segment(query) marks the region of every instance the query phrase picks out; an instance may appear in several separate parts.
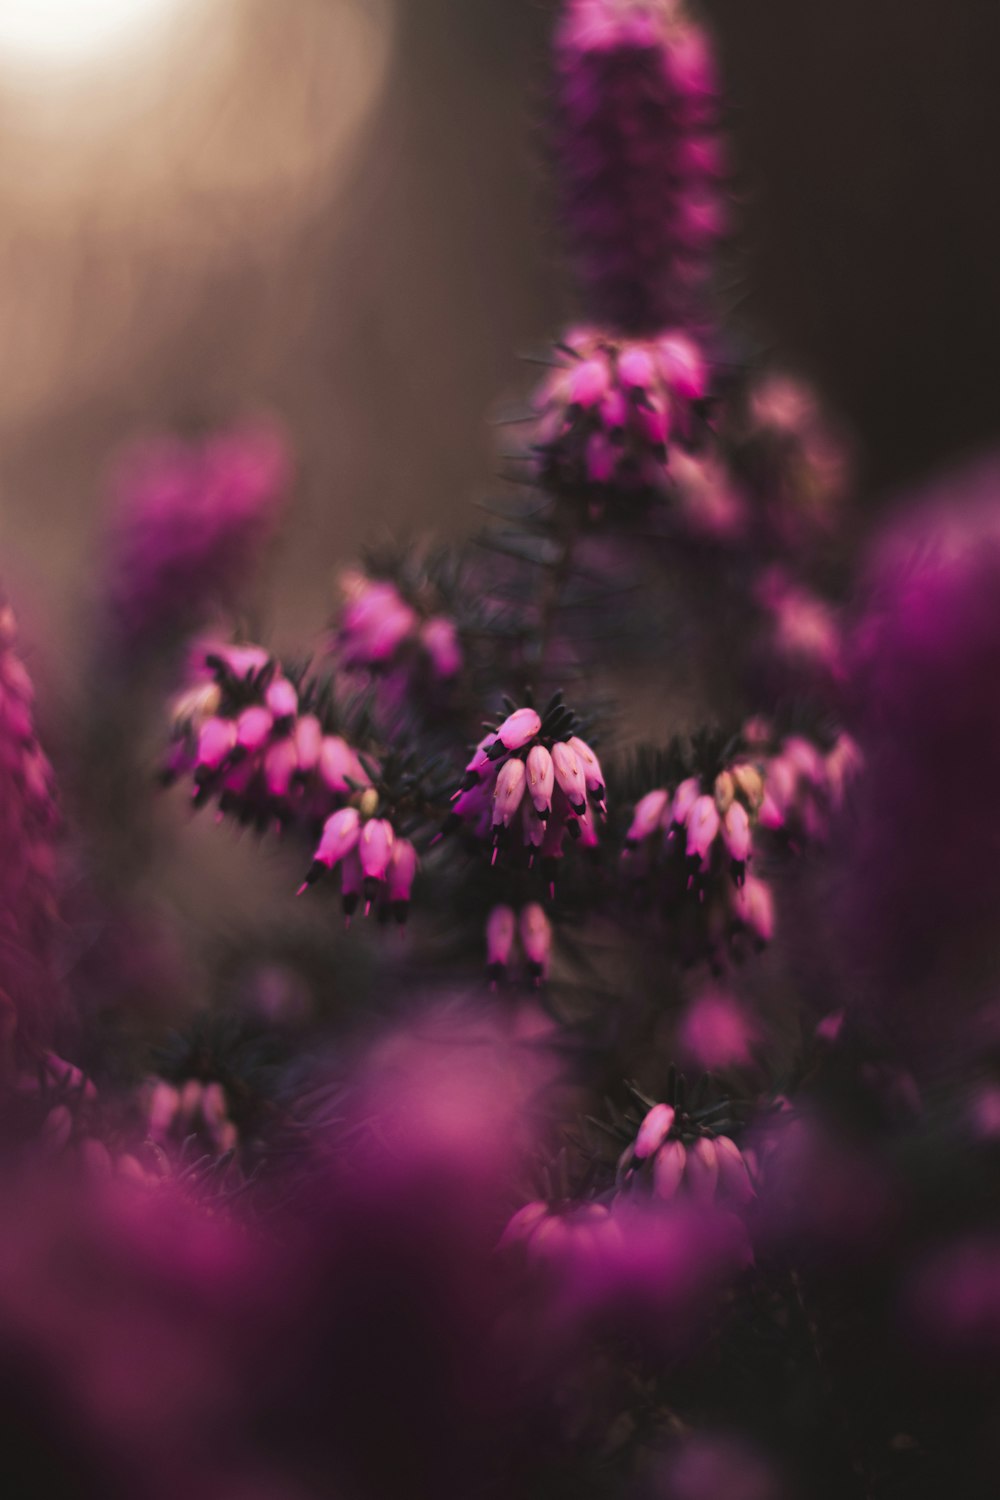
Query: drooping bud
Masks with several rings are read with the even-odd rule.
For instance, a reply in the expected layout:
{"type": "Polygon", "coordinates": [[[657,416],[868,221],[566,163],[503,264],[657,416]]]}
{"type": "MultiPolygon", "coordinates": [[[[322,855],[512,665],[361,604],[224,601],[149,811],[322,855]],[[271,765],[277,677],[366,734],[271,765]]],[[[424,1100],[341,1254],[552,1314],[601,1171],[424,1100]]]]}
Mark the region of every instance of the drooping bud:
{"type": "Polygon", "coordinates": [[[586,809],[586,783],[582,764],[573,750],[566,742],[556,742],[552,749],[552,762],[556,781],[574,812],[581,815],[586,809]]]}
{"type": "Polygon", "coordinates": [[[361,821],[358,809],[349,807],[338,810],[327,819],[314,859],[313,865],[304,884],[300,889],[300,894],[326,870],[331,870],[359,841],[361,829],[361,821]]]}
{"type": "Polygon", "coordinates": [[[366,882],[382,882],[386,877],[395,840],[394,832],[391,823],[383,818],[372,818],[363,825],[358,842],[358,846],[362,869],[366,882]]]}
{"type": "Polygon", "coordinates": [[[528,793],[535,810],[543,820],[547,819],[551,811],[551,805],[554,782],[554,768],[551,754],[543,745],[536,745],[529,751],[526,763],[528,793]]]}
{"type": "Polygon", "coordinates": [[[662,821],[669,808],[669,793],[663,789],[655,789],[644,796],[635,807],[632,822],[626,836],[626,845],[633,846],[643,842],[650,837],[661,827],[662,821]]]}
{"type": "Polygon", "coordinates": [[[497,905],[491,911],[487,919],[486,932],[487,968],[492,978],[497,979],[505,972],[509,963],[517,930],[517,916],[513,909],[506,905],[497,905]]]}
{"type": "Polygon", "coordinates": [[[512,759],[505,762],[497,777],[493,795],[493,805],[492,822],[494,827],[501,826],[507,828],[516,814],[524,795],[526,783],[526,768],[524,762],[518,759],[512,759]]]}
{"type": "Polygon", "coordinates": [[[396,838],[393,844],[387,872],[387,895],[397,922],[401,924],[405,922],[418,863],[416,851],[412,843],[405,838],[396,838]]]}
{"type": "Polygon", "coordinates": [[[273,728],[273,716],[268,708],[258,705],[252,705],[241,712],[237,721],[237,744],[240,749],[251,754],[261,750],[267,742],[273,728]]]}
{"type": "Polygon", "coordinates": [[[210,773],[219,769],[235,748],[237,740],[237,727],[234,721],[213,716],[204,722],[199,732],[196,758],[198,768],[210,773]]]}
{"type": "Polygon", "coordinates": [[[667,1140],[660,1147],[653,1160],[653,1182],[655,1195],[666,1202],[672,1200],[676,1194],[685,1171],[687,1160],[687,1153],[683,1144],[676,1140],[667,1140]]]}
{"type": "Polygon", "coordinates": [[[702,1202],[709,1202],[714,1198],[719,1176],[719,1167],[715,1143],[710,1137],[700,1137],[688,1151],[687,1162],[685,1173],[685,1183],[695,1198],[702,1202]]]}
{"type": "Polygon", "coordinates": [[[744,1157],[734,1141],[728,1136],[720,1135],[715,1137],[714,1142],[718,1171],[718,1191],[731,1202],[740,1207],[750,1201],[755,1195],[744,1157]]]}
{"type": "Polygon", "coordinates": [[[292,683],[285,678],[278,677],[268,685],[265,694],[265,701],[276,721],[294,718],[298,711],[298,695],[292,683]]]}
{"type": "Polygon", "coordinates": [[[537,903],[530,903],[521,910],[519,922],[519,933],[529,972],[538,979],[545,979],[548,974],[552,940],[552,928],[544,909],[537,903]]]}
{"type": "Polygon", "coordinates": [[[592,795],[597,806],[603,806],[605,795],[605,779],[598,758],[590,746],[578,736],[573,736],[567,742],[578,758],[583,770],[587,791],[592,795]]]}
{"type": "Polygon", "coordinates": [[[750,822],[746,810],[740,802],[734,801],[730,806],[722,822],[722,838],[734,864],[741,872],[750,857],[751,843],[750,822]]]}
{"type": "Polygon", "coordinates": [[[686,851],[689,857],[700,860],[703,868],[707,868],[707,861],[710,849],[719,831],[720,821],[714,797],[704,795],[697,798],[693,804],[687,822],[687,834],[686,851]]]}
{"type": "Polygon", "coordinates": [[[698,778],[692,777],[681,782],[674,795],[672,807],[672,823],[675,828],[686,827],[692,809],[701,794],[701,788],[698,778]]]}

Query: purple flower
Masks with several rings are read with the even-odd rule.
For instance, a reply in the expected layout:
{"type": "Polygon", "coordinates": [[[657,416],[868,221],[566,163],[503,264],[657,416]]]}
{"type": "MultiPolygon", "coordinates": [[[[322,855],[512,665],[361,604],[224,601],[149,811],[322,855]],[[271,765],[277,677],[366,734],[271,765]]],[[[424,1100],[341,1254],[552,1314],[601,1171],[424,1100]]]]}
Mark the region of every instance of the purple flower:
{"type": "Polygon", "coordinates": [[[677,0],[568,0],[556,33],[556,149],[565,224],[575,268],[589,314],[618,332],[654,332],[667,326],[690,306],[693,292],[705,278],[727,218],[720,184],[725,168],[717,135],[718,87],[708,38],[685,17],[677,0]]]}
{"type": "Polygon", "coordinates": [[[571,496],[586,495],[592,511],[599,512],[609,501],[661,499],[673,508],[680,523],[702,533],[727,531],[706,518],[717,502],[706,497],[700,521],[700,504],[692,491],[691,463],[702,463],[722,494],[732,491],[719,470],[708,460],[693,460],[683,450],[700,429],[699,403],[708,395],[709,377],[704,356],[688,334],[677,332],[642,341],[620,339],[598,329],[580,328],[568,332],[556,350],[559,363],[532,398],[537,417],[533,425],[532,442],[538,474],[548,487],[571,496]]]}
{"type": "Polygon", "coordinates": [[[112,478],[113,505],[108,543],[107,590],[121,648],[130,652],[197,624],[209,608],[230,597],[275,532],[291,482],[291,462],[286,438],[279,427],[269,422],[252,420],[189,442],[176,435],[136,442],[121,455],[112,478]]]}

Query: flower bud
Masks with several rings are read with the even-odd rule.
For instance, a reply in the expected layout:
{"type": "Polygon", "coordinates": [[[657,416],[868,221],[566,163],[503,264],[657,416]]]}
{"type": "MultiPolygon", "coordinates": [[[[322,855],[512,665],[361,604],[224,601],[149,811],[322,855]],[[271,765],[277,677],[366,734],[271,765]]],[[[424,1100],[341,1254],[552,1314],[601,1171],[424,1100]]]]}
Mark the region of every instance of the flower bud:
{"type": "Polygon", "coordinates": [[[490,760],[500,759],[500,754],[514,752],[524,747],[537,735],[541,727],[541,718],[535,710],[530,708],[522,708],[515,711],[504,720],[497,733],[495,742],[491,748],[490,760]]]}
{"type": "Polygon", "coordinates": [[[517,930],[517,917],[511,906],[499,905],[491,910],[487,919],[486,930],[487,970],[493,978],[499,978],[508,966],[517,930]]]}
{"type": "Polygon", "coordinates": [[[549,751],[543,745],[536,745],[529,751],[526,764],[528,792],[535,810],[543,820],[547,819],[551,810],[551,803],[554,784],[554,770],[552,758],[549,751]]]}
{"type": "Polygon", "coordinates": [[[548,973],[552,941],[552,927],[542,907],[537,903],[530,903],[521,910],[519,922],[519,933],[529,971],[536,978],[546,978],[548,973]]]}
{"type": "Polygon", "coordinates": [[[720,822],[714,798],[710,796],[704,795],[697,798],[693,804],[687,822],[687,834],[686,851],[689,857],[700,860],[703,868],[707,868],[709,852],[719,830],[720,822]]]}
{"type": "Polygon", "coordinates": [[[518,759],[510,759],[504,763],[497,777],[493,795],[493,805],[492,822],[494,827],[501,825],[505,828],[509,826],[519,807],[524,794],[526,783],[526,770],[524,762],[518,759]]]}
{"type": "Polygon", "coordinates": [[[556,781],[566,797],[572,809],[581,815],[586,809],[586,784],[583,768],[575,753],[567,743],[557,742],[552,747],[552,762],[556,781]]]}
{"type": "Polygon", "coordinates": [[[755,1196],[746,1163],[740,1150],[732,1139],[724,1135],[715,1136],[714,1144],[718,1170],[718,1188],[720,1193],[736,1206],[741,1206],[748,1202],[755,1196]]]}
{"type": "Polygon", "coordinates": [[[708,1137],[700,1137],[688,1151],[687,1162],[685,1173],[685,1183],[695,1198],[704,1203],[711,1202],[714,1197],[719,1177],[719,1165],[714,1141],[708,1137]]]}
{"type": "Polygon", "coordinates": [[[387,896],[392,905],[396,920],[401,924],[405,922],[418,863],[416,851],[412,843],[405,838],[398,838],[394,841],[387,871],[387,896]]]}
{"type": "Polygon", "coordinates": [[[656,832],[669,808],[669,793],[663,789],[656,789],[646,794],[636,805],[631,825],[626,836],[626,846],[642,843],[656,832]]]}
{"type": "Polygon", "coordinates": [[[385,879],[392,853],[395,838],[392,826],[386,819],[372,818],[362,826],[358,847],[362,869],[366,882],[380,882],[385,879]]]}
{"type": "Polygon", "coordinates": [[[283,677],[278,677],[268,685],[265,695],[266,705],[277,721],[294,718],[298,711],[298,695],[292,683],[283,677]]]}
{"type": "Polygon", "coordinates": [[[687,1153],[682,1143],[676,1140],[667,1140],[657,1151],[653,1160],[653,1184],[654,1194],[664,1201],[671,1201],[675,1196],[686,1168],[687,1153]]]}
{"type": "Polygon", "coordinates": [[[674,1108],[664,1103],[659,1103],[649,1110],[640,1127],[634,1145],[634,1157],[638,1160],[643,1160],[652,1155],[661,1148],[673,1126],[675,1115],[674,1108]]]}

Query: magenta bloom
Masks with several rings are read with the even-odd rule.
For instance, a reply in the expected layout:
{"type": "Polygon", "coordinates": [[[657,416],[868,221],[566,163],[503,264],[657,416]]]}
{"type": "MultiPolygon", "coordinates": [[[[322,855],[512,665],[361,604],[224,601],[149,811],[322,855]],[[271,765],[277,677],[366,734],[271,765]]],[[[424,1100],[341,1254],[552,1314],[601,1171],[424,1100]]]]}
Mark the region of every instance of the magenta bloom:
{"type": "MultiPolygon", "coordinates": [[[[575,719],[556,697],[542,715],[530,706],[512,710],[496,730],[481,741],[467,764],[464,784],[453,799],[449,825],[464,825],[478,838],[492,840],[494,862],[502,852],[507,860],[532,865],[537,855],[552,885],[567,835],[587,849],[598,843],[596,818],[605,815],[605,791],[601,766],[592,748],[572,731],[575,719]]],[[[525,933],[522,913],[522,941],[531,971],[540,976],[547,966],[547,952],[534,954],[525,933]]]]}
{"type": "Polygon", "coordinates": [[[208,610],[232,595],[273,535],[291,483],[291,461],[285,436],[275,425],[254,420],[192,441],[171,435],[137,442],[123,452],[113,476],[107,586],[112,614],[123,645],[129,650],[196,624],[208,610]]]}
{"type": "Polygon", "coordinates": [[[703,31],[689,22],[677,0],[569,0],[556,33],[556,147],[565,223],[573,261],[589,314],[618,332],[649,332],[663,328],[690,304],[692,293],[707,276],[712,253],[727,224],[721,184],[725,166],[717,135],[718,89],[710,45],[703,31]]]}
{"type": "Polygon", "coordinates": [[[627,340],[594,328],[576,328],[565,335],[558,349],[559,362],[532,398],[537,415],[531,440],[541,481],[557,491],[587,495],[592,511],[600,511],[609,500],[647,500],[659,496],[674,507],[679,523],[699,534],[725,534],[739,519],[732,485],[714,463],[693,459],[683,448],[694,439],[701,423],[699,404],[709,392],[709,373],[704,355],[688,334],[677,331],[642,340],[627,340]],[[708,463],[701,494],[691,469],[700,463],[708,463]],[[703,492],[708,482],[715,488],[711,496],[703,492]]]}

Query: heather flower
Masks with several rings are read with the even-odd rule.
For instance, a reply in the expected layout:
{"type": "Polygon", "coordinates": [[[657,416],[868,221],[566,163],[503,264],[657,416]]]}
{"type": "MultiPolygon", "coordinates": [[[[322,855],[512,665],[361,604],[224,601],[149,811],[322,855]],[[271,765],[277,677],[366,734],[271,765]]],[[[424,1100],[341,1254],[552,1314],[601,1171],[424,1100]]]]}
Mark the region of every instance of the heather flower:
{"type": "Polygon", "coordinates": [[[796,583],[779,567],[767,571],[758,581],[754,594],[765,615],[764,641],[767,651],[780,666],[811,682],[841,684],[846,674],[844,639],[833,608],[816,594],[796,583]]]}
{"type": "MultiPolygon", "coordinates": [[[[539,479],[555,492],[586,496],[592,510],[599,511],[607,501],[662,499],[675,508],[678,520],[701,532],[712,532],[709,513],[726,513],[727,503],[695,497],[691,458],[683,450],[698,438],[704,425],[703,404],[709,392],[709,375],[704,355],[686,333],[670,332],[645,341],[624,340],[595,329],[579,328],[568,333],[557,349],[558,364],[536,393],[532,443],[539,479]]],[[[720,481],[720,496],[724,487],[721,474],[710,467],[705,470],[720,481]]]]}
{"type": "Polygon", "coordinates": [[[825,841],[829,835],[833,817],[842,809],[848,789],[860,773],[863,762],[860,748],[851,735],[841,731],[827,750],[802,734],[783,737],[775,750],[761,751],[759,762],[764,780],[764,792],[759,814],[760,827],[782,834],[793,846],[804,843],[825,841]]]}
{"type": "Polygon", "coordinates": [[[802,381],[782,374],[769,372],[757,378],[749,387],[743,424],[731,436],[733,465],[745,479],[756,522],[772,543],[795,553],[833,533],[852,479],[850,450],[844,438],[830,422],[814,392],[802,381]]]}
{"type": "Polygon", "coordinates": [[[164,781],[190,777],[196,807],[215,800],[221,812],[262,828],[294,821],[317,822],[369,784],[370,778],[356,752],[341,735],[326,730],[313,705],[311,689],[286,677],[279,661],[257,646],[228,646],[211,641],[200,643],[192,652],[190,668],[193,682],[176,697],[173,706],[174,741],[163,769],[164,781]]]}
{"type": "Polygon", "coordinates": [[[139,1101],[149,1139],[161,1148],[177,1150],[192,1136],[209,1153],[220,1156],[237,1149],[238,1131],[229,1114],[229,1105],[223,1083],[190,1078],[177,1087],[162,1079],[150,1078],[139,1092],[139,1101]]]}
{"type": "Polygon", "coordinates": [[[501,1238],[499,1248],[504,1251],[520,1250],[537,1267],[550,1270],[558,1275],[565,1275],[570,1262],[581,1257],[598,1257],[606,1244],[620,1238],[621,1231],[607,1206],[598,1202],[566,1203],[556,1207],[538,1199],[526,1205],[512,1217],[501,1238]]]}
{"type": "Polygon", "coordinates": [[[423,595],[406,600],[395,582],[387,578],[374,578],[354,568],[341,574],[340,585],[344,600],[333,647],[346,668],[384,673],[405,668],[411,663],[438,685],[450,683],[462,670],[464,656],[455,621],[433,607],[440,602],[425,583],[423,595]]]}
{"type": "Polygon", "coordinates": [[[275,532],[290,485],[291,463],[286,437],[275,424],[252,420],[190,441],[170,435],[134,443],[120,458],[112,482],[113,498],[107,584],[111,611],[124,649],[132,650],[193,625],[222,599],[228,599],[275,532]]]}
{"type": "Polygon", "coordinates": [[[721,990],[709,989],[703,991],[688,1005],[679,1022],[676,1045],[679,1057],[705,1071],[722,1071],[732,1068],[746,1068],[751,1064],[753,1048],[759,1040],[759,1029],[742,1005],[731,995],[721,990]]]}
{"type": "Polygon", "coordinates": [[[618,1182],[621,1191],[634,1191],[642,1185],[658,1202],[671,1203],[679,1193],[701,1204],[719,1203],[735,1208],[744,1207],[755,1195],[745,1160],[733,1139],[691,1114],[679,1105],[654,1104],[643,1119],[634,1142],[624,1151],[618,1165],[618,1182]]]}
{"type": "Polygon", "coordinates": [[[492,840],[494,862],[501,852],[507,860],[532,866],[537,856],[551,886],[567,833],[584,847],[593,847],[598,840],[595,816],[603,817],[605,797],[603,773],[593,749],[576,733],[577,721],[556,693],[542,714],[531,707],[513,708],[498,727],[481,741],[467,764],[463,785],[453,798],[447,829],[464,825],[476,838],[492,840]]]}
{"type": "Polygon", "coordinates": [[[665,328],[690,306],[692,294],[709,272],[711,255],[727,223],[720,184],[725,168],[717,134],[718,88],[710,45],[704,32],[688,20],[677,0],[569,0],[555,38],[557,116],[555,137],[565,224],[575,269],[590,314],[616,331],[639,333],[665,328]]]}

